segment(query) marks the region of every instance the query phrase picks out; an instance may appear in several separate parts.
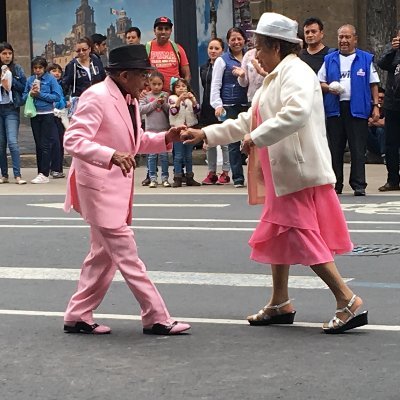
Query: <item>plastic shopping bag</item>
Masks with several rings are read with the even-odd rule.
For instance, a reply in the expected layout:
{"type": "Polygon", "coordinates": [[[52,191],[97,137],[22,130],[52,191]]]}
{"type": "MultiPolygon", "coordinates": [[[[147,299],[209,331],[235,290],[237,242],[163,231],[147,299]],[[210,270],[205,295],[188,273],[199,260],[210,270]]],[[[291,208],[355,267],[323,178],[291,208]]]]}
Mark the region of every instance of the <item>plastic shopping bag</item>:
{"type": "Polygon", "coordinates": [[[36,109],[32,96],[28,95],[25,105],[24,110],[24,116],[28,118],[32,118],[36,116],[37,114],[36,109]]]}

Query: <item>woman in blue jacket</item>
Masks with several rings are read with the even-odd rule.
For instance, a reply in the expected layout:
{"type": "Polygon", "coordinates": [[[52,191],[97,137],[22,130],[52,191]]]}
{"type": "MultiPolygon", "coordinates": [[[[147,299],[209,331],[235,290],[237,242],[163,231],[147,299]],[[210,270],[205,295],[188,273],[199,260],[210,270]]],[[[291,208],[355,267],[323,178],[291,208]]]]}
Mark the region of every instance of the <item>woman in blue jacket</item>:
{"type": "Polygon", "coordinates": [[[6,70],[11,78],[11,82],[6,79],[2,79],[0,86],[0,167],[1,171],[0,184],[9,183],[7,156],[7,144],[10,151],[14,176],[16,184],[26,184],[26,181],[21,179],[20,162],[20,154],[18,142],[18,134],[20,122],[20,106],[24,104],[22,97],[26,82],[26,78],[22,67],[14,62],[14,51],[11,44],[5,42],[0,44],[0,65],[3,72],[2,77],[6,77],[6,70]]]}
{"type": "Polygon", "coordinates": [[[35,117],[31,118],[31,125],[35,142],[38,173],[37,177],[30,182],[36,184],[49,183],[49,178],[52,151],[58,154],[57,146],[59,146],[57,127],[54,118],[54,104],[60,101],[63,94],[60,86],[57,81],[50,73],[46,72],[48,64],[45,58],[41,57],[35,57],[32,61],[31,65],[34,74],[28,78],[23,96],[24,101],[29,95],[33,98],[37,113],[35,117]]]}

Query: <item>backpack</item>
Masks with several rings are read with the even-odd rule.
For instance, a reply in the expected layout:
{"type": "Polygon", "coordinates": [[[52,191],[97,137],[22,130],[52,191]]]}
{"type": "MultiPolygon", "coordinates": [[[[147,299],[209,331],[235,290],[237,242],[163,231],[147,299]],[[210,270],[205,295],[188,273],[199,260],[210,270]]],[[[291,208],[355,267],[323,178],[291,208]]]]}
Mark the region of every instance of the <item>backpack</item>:
{"type": "MultiPolygon", "coordinates": [[[[181,59],[178,45],[173,41],[171,40],[169,40],[170,44],[171,44],[176,56],[178,60],[178,64],[180,65],[180,63],[181,59]]],[[[152,43],[152,41],[148,41],[146,44],[146,50],[148,55],[150,55],[152,43]]]]}

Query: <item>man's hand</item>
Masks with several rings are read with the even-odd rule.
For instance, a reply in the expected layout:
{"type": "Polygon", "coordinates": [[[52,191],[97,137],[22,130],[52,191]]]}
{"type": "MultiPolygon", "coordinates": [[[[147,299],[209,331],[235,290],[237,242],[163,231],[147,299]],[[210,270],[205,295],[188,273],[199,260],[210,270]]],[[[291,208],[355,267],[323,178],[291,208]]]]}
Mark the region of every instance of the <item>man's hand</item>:
{"type": "Polygon", "coordinates": [[[392,40],[392,48],[396,50],[400,48],[400,37],[394,37],[392,40]]]}
{"type": "Polygon", "coordinates": [[[375,123],[379,121],[380,117],[380,113],[378,107],[373,107],[371,118],[372,117],[373,124],[374,123],[375,123]]]}
{"type": "Polygon", "coordinates": [[[202,140],[206,141],[206,136],[203,130],[200,129],[188,128],[186,130],[181,133],[181,141],[183,141],[183,144],[189,144],[194,145],[202,141],[202,140]]]}
{"type": "Polygon", "coordinates": [[[121,152],[116,151],[113,155],[111,161],[112,163],[120,168],[125,178],[130,171],[130,170],[136,168],[136,163],[133,156],[129,153],[121,152]]]}
{"type": "Polygon", "coordinates": [[[188,128],[184,125],[176,127],[171,127],[165,136],[165,142],[167,146],[169,143],[180,142],[181,140],[181,132],[186,130],[188,128]]]}

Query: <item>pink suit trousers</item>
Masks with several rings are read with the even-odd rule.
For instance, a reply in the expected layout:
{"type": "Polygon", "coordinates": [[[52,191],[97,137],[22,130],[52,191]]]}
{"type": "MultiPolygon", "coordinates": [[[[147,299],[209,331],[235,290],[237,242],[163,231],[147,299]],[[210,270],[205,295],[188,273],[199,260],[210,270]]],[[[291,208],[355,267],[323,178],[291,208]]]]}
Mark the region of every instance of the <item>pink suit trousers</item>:
{"type": "Polygon", "coordinates": [[[91,225],[91,249],[83,263],[77,290],[70,300],[64,318],[65,322],[85,321],[89,324],[93,324],[93,310],[97,309],[104,297],[118,268],[141,307],[142,322],[144,327],[150,327],[156,323],[170,323],[170,315],[162,298],[157,289],[148,276],[145,265],[138,256],[137,249],[132,230],[125,224],[121,228],[111,229],[91,225]]]}

